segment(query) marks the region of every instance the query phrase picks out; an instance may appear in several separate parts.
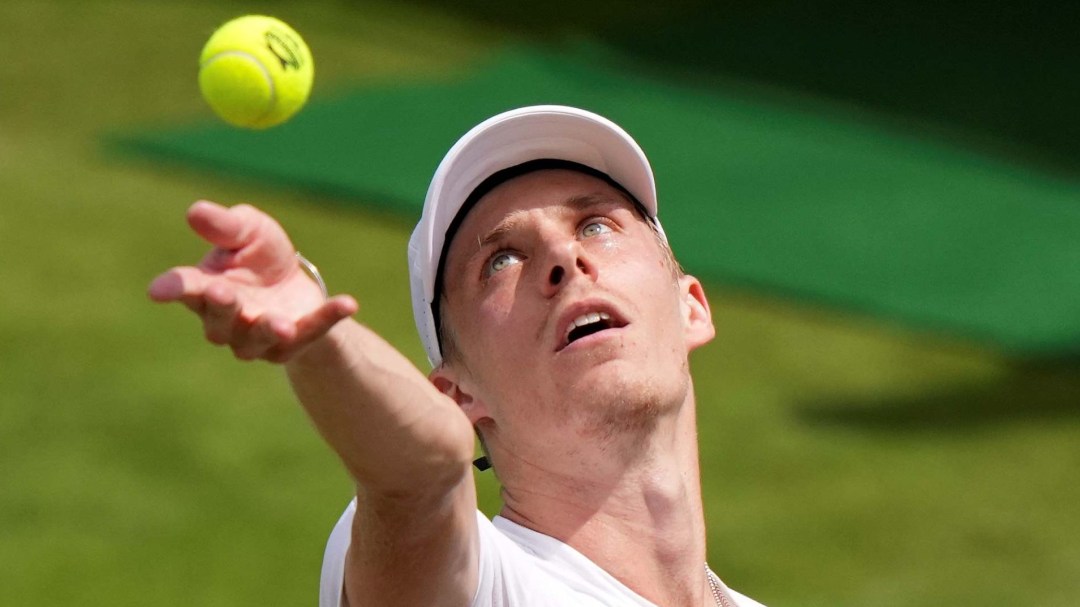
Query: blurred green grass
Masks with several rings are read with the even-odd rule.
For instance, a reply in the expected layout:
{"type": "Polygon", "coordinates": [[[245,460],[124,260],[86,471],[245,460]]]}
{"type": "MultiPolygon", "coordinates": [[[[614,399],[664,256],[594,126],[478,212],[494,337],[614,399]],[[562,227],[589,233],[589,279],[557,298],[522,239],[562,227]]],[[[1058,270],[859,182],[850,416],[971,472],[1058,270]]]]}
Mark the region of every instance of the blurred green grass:
{"type": "MultiPolygon", "coordinates": [[[[338,290],[355,293],[361,302],[360,318],[423,364],[408,308],[404,253],[409,226],[397,218],[347,209],[334,200],[176,168],[120,161],[102,154],[97,138],[118,128],[210,118],[195,89],[195,59],[204,39],[218,24],[239,13],[268,12],[286,18],[304,34],[316,54],[318,96],[356,80],[443,75],[497,48],[507,37],[500,31],[401,3],[167,2],[8,0],[0,9],[0,180],[0,599],[0,605],[135,604],[151,600],[161,605],[313,604],[323,543],[350,492],[350,482],[294,403],[279,369],[264,364],[241,364],[203,342],[197,324],[182,308],[155,307],[144,297],[145,284],[164,267],[196,261],[204,249],[186,230],[182,212],[196,198],[257,203],[276,215],[338,290]]],[[[1080,457],[1079,378],[1075,364],[1021,366],[988,352],[874,322],[710,286],[719,339],[695,358],[711,562],[731,585],[771,605],[846,605],[957,604],[1072,605],[1080,594],[1080,490],[1075,480],[1080,457]]],[[[494,509],[494,488],[487,476],[480,483],[485,509],[494,509]]]]}

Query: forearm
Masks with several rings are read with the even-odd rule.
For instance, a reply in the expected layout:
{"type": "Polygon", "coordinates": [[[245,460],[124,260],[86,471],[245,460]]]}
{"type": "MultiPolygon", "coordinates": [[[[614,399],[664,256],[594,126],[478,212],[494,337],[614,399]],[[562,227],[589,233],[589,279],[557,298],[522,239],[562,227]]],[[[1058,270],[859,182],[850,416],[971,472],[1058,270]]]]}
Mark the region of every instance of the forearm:
{"type": "Polygon", "coordinates": [[[469,468],[474,438],[469,420],[453,400],[439,392],[408,360],[371,331],[350,319],[359,306],[351,296],[338,295],[328,299],[298,267],[294,248],[280,225],[259,209],[245,205],[228,208],[204,201],[191,206],[187,219],[193,230],[214,247],[197,266],[177,266],[156,277],[147,290],[154,301],[182,303],[198,315],[209,342],[230,347],[237,358],[284,363],[293,388],[321,434],[338,454],[358,484],[357,499],[362,508],[354,523],[354,537],[345,577],[357,595],[357,607],[389,605],[403,588],[410,592],[408,604],[438,605],[437,597],[470,597],[475,589],[476,537],[475,493],[469,468]],[[412,565],[388,571],[380,564],[404,559],[412,565]],[[417,552],[424,557],[409,560],[417,552]]]}
{"type": "Polygon", "coordinates": [[[295,392],[320,432],[339,456],[354,479],[368,490],[390,493],[433,490],[457,483],[466,472],[473,452],[473,432],[468,420],[452,400],[439,392],[411,362],[371,330],[350,319],[338,323],[325,335],[286,364],[288,376],[295,392]]]}

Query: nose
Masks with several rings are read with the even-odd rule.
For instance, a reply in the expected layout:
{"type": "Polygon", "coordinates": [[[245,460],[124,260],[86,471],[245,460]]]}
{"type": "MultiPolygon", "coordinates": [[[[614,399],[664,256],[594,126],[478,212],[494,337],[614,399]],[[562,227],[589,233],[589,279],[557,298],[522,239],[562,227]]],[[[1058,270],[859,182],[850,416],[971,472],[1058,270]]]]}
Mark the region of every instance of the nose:
{"type": "Polygon", "coordinates": [[[597,268],[582,246],[580,242],[574,240],[566,242],[561,242],[550,250],[549,266],[546,273],[546,280],[543,286],[545,296],[550,297],[555,295],[568,284],[577,278],[585,278],[591,280],[595,280],[597,276],[597,268]]]}

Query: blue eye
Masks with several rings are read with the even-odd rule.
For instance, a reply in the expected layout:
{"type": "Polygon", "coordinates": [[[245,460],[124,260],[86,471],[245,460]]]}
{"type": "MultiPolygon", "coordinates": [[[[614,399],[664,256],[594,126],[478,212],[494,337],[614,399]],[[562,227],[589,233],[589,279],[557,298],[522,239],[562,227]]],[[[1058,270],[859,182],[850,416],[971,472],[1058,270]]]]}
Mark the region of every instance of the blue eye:
{"type": "Polygon", "coordinates": [[[485,272],[489,276],[521,261],[520,256],[514,253],[506,252],[502,252],[492,257],[489,261],[485,272]]]}
{"type": "Polygon", "coordinates": [[[581,231],[582,236],[586,237],[590,237],[605,233],[612,232],[611,228],[606,224],[599,222],[591,222],[583,227],[581,231]]]}

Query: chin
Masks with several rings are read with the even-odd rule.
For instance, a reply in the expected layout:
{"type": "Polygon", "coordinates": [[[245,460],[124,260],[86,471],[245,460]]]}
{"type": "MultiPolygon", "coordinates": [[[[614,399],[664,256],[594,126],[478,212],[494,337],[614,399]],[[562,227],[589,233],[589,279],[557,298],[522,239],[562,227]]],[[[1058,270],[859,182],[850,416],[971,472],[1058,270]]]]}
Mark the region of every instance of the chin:
{"type": "Polygon", "coordinates": [[[593,392],[587,402],[578,402],[572,414],[580,418],[582,428],[590,439],[603,441],[651,433],[662,420],[675,414],[687,401],[687,395],[690,389],[688,379],[680,373],[675,382],[669,374],[667,382],[656,376],[643,376],[640,372],[604,381],[607,389],[593,392]]]}

